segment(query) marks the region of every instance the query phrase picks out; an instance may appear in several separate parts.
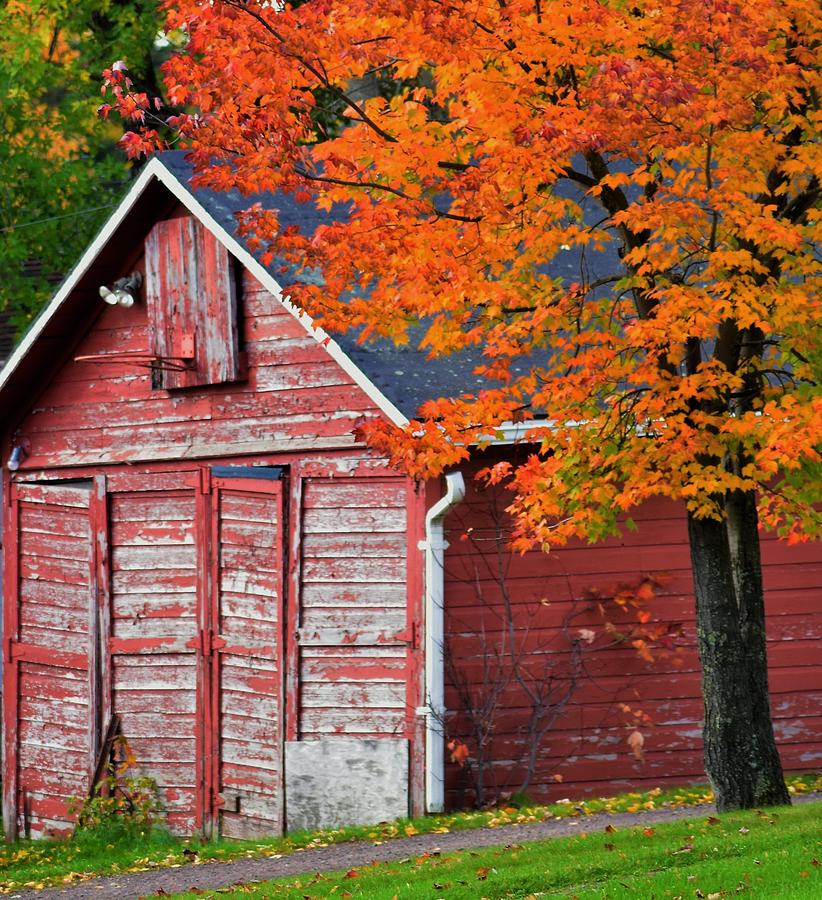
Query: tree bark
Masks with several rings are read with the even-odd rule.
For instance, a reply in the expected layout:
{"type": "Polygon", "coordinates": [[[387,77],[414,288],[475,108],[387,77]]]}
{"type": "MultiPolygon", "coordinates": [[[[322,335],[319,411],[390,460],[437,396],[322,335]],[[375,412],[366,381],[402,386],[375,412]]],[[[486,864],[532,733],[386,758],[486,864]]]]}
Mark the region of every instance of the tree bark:
{"type": "Polygon", "coordinates": [[[718,810],[742,809],[790,803],[774,738],[769,702],[764,603],[755,495],[736,491],[725,498],[726,521],[688,517],[689,538],[696,602],[697,637],[702,670],[704,709],[704,755],[706,771],[714,791],[718,810]]]}

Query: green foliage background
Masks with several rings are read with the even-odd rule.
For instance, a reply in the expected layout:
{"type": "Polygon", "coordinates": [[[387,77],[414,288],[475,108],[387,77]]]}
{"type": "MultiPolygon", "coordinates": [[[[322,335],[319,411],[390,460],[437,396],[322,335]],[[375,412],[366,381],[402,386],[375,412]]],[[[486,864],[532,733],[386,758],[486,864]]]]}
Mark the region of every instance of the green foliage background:
{"type": "Polygon", "coordinates": [[[0,0],[0,309],[7,309],[18,330],[23,330],[75,262],[132,177],[130,165],[114,145],[122,133],[119,125],[102,123],[96,115],[101,70],[118,59],[125,59],[137,86],[158,94],[154,47],[159,19],[155,0],[0,0]]]}

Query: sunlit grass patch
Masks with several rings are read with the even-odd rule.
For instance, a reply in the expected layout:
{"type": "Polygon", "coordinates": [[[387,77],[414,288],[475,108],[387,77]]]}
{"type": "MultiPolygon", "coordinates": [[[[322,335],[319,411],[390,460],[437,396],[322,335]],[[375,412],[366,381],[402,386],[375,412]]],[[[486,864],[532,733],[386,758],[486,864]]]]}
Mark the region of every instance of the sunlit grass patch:
{"type": "Polygon", "coordinates": [[[317,900],[328,897],[365,898],[372,900],[411,900],[426,898],[518,898],[524,900],[559,897],[586,900],[627,897],[716,900],[734,896],[813,898],[822,896],[822,836],[818,824],[822,805],[816,803],[788,809],[702,816],[687,821],[594,832],[518,846],[451,854],[425,853],[402,861],[362,867],[335,873],[309,875],[236,888],[177,895],[178,900],[233,895],[274,900],[317,900]]]}

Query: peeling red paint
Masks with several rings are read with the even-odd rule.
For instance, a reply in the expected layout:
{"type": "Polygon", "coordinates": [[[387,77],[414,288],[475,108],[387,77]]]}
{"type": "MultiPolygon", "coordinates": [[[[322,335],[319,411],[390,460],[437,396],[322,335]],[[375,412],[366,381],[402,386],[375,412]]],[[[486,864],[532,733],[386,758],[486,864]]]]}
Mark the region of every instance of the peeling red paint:
{"type": "MultiPolygon", "coordinates": [[[[567,655],[566,621],[575,600],[592,587],[605,592],[646,572],[668,572],[668,579],[651,603],[651,612],[660,620],[683,623],[688,646],[678,659],[660,658],[653,665],[641,660],[632,649],[615,647],[590,657],[585,667],[589,674],[545,738],[529,793],[539,799],[630,790],[705,779],[700,738],[703,712],[699,668],[694,646],[694,612],[685,518],[676,505],[659,499],[631,513],[639,528],[595,546],[573,542],[545,553],[504,556],[515,618],[522,636],[519,646],[526,656],[559,665],[567,655]],[[623,701],[651,716],[651,724],[644,726],[646,761],[640,765],[627,747],[628,722],[617,706],[623,701]],[[557,773],[564,777],[561,786],[552,781],[557,773]]],[[[764,535],[763,562],[770,614],[768,620],[772,709],[785,768],[800,768],[798,747],[812,751],[822,746],[818,703],[822,698],[822,677],[814,635],[822,626],[822,563],[819,546],[807,545],[794,557],[791,548],[764,535]],[[798,620],[788,624],[788,615],[802,607],[799,641],[778,641],[798,620]],[[786,566],[787,559],[806,559],[805,566],[786,566]]],[[[487,497],[478,491],[467,466],[468,498],[445,522],[450,535],[471,534],[479,541],[451,541],[446,556],[446,612],[449,654],[465,682],[478,698],[488,677],[488,660],[505,639],[502,595],[481,548],[493,544],[494,528],[487,497]]],[[[496,732],[491,746],[496,762],[486,780],[501,790],[515,790],[521,775],[529,704],[513,681],[497,698],[496,732]]],[[[470,724],[457,714],[462,702],[454,687],[447,691],[446,704],[455,714],[449,721],[453,734],[468,736],[470,724]]],[[[447,767],[448,796],[453,805],[469,801],[458,766],[447,767]]],[[[574,626],[597,628],[597,615],[574,619],[574,626]]]]}
{"type": "Polygon", "coordinates": [[[324,678],[331,682],[343,680],[348,682],[394,680],[404,674],[404,665],[400,663],[394,666],[384,663],[369,665],[351,664],[336,666],[326,666],[323,671],[324,678]]]}
{"type": "MultiPolygon", "coordinates": [[[[49,382],[32,386],[33,404],[12,427],[31,441],[31,453],[15,477],[14,504],[5,508],[5,597],[23,596],[22,616],[7,602],[5,633],[14,639],[5,672],[6,823],[17,831],[26,790],[62,797],[87,791],[89,760],[109,715],[118,713],[141,772],[156,778],[172,830],[217,829],[242,837],[283,827],[283,740],[338,735],[415,739],[419,660],[408,630],[419,618],[419,583],[409,588],[408,569],[410,483],[364,450],[351,433],[359,418],[378,414],[374,402],[304,329],[246,274],[241,293],[247,374],[234,367],[235,381],[197,385],[177,375],[155,390],[148,372],[119,363],[70,362],[55,370],[49,382]],[[284,467],[282,481],[219,477],[212,466],[262,464],[284,467]],[[19,482],[97,478],[93,488],[19,482]],[[53,743],[46,751],[35,744],[38,735],[53,743]],[[21,508],[29,519],[20,526],[15,517],[21,508]]],[[[65,352],[67,359],[116,351],[158,350],[145,302],[128,309],[99,307],[93,327],[65,352]]],[[[60,805],[31,820],[32,835],[61,829],[60,805]]],[[[212,341],[209,360],[220,358],[224,348],[212,341]]],[[[221,277],[216,256],[208,271],[221,277]]]]}

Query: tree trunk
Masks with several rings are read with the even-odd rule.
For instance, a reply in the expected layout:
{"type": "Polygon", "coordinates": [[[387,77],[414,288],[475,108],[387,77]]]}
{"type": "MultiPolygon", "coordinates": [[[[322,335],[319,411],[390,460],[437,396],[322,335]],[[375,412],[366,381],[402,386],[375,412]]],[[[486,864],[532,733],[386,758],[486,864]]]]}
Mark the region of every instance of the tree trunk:
{"type": "Polygon", "coordinates": [[[755,496],[750,493],[736,492],[725,497],[726,521],[688,517],[690,549],[696,599],[697,638],[702,669],[704,709],[704,755],[706,771],[715,793],[717,809],[724,810],[786,804],[790,803],[775,742],[769,704],[764,605],[755,496]]]}

